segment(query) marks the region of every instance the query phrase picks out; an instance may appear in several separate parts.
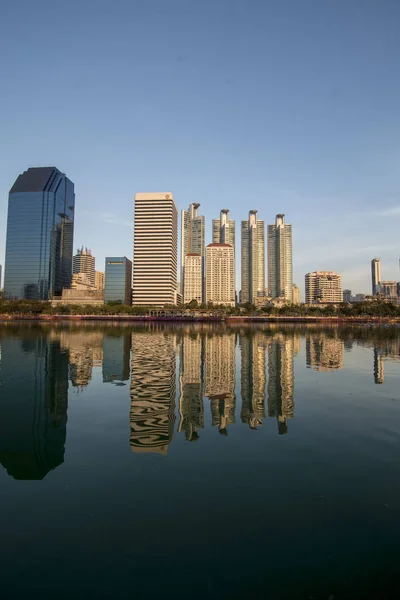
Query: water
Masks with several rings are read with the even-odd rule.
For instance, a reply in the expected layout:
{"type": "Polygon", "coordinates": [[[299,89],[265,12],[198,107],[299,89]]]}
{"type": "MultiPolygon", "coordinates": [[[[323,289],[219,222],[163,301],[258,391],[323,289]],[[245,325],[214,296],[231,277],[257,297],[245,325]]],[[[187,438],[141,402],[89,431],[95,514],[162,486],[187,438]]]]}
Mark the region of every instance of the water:
{"type": "Polygon", "coordinates": [[[95,598],[318,599],[399,598],[398,563],[400,523],[400,385],[400,328],[346,328],[198,325],[109,326],[67,325],[9,325],[0,327],[0,499],[1,566],[0,591],[3,598],[95,598]]]}

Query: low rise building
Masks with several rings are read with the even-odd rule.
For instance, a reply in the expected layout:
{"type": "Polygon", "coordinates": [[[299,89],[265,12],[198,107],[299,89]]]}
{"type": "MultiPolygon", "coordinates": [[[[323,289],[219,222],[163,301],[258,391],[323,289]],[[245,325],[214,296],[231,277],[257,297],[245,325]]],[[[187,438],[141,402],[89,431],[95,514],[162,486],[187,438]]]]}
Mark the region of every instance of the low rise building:
{"type": "Polygon", "coordinates": [[[340,275],[331,271],[317,271],[306,274],[305,278],[306,298],[306,304],[325,303],[340,303],[343,301],[343,297],[341,279],[340,275]]]}
{"type": "Polygon", "coordinates": [[[377,289],[379,294],[386,298],[396,298],[398,297],[397,292],[397,282],[395,281],[380,281],[377,289]]]}

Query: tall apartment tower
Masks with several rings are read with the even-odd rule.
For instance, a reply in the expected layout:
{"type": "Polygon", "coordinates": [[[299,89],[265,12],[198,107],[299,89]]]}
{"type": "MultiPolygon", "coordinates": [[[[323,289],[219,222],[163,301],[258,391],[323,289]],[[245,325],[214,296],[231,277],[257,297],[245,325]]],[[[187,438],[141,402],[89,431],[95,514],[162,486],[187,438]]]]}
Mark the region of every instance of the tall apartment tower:
{"type": "Polygon", "coordinates": [[[273,225],[268,225],[268,292],[273,297],[284,297],[291,303],[293,299],[293,276],[292,253],[292,225],[285,223],[284,214],[277,214],[275,224],[273,225]]]}
{"type": "Polygon", "coordinates": [[[185,304],[195,300],[199,304],[201,304],[203,300],[203,259],[200,254],[193,253],[189,253],[185,255],[184,270],[184,278],[183,282],[184,286],[184,292],[183,301],[185,304]]]}
{"type": "Polygon", "coordinates": [[[204,267],[205,245],[205,217],[198,214],[199,203],[192,203],[187,210],[182,210],[181,217],[181,237],[180,272],[181,290],[183,295],[185,294],[184,285],[184,273],[185,259],[186,255],[192,253],[200,255],[202,258],[202,281],[204,278],[204,267]]]}
{"type": "Polygon", "coordinates": [[[229,306],[235,306],[235,263],[233,247],[229,244],[221,243],[212,243],[207,246],[206,251],[206,302],[211,302],[215,304],[221,304],[229,306]]]}
{"type": "Polygon", "coordinates": [[[212,243],[225,243],[230,244],[233,248],[235,253],[235,221],[228,218],[229,213],[229,209],[222,209],[220,213],[220,219],[212,219],[212,243]]]}
{"type": "Polygon", "coordinates": [[[19,175],[9,193],[5,265],[4,292],[6,297],[14,299],[48,300],[61,295],[63,288],[71,287],[75,196],[73,183],[55,167],[34,167],[19,175]]]}
{"type": "Polygon", "coordinates": [[[241,303],[254,302],[256,297],[265,294],[265,244],[264,221],[258,219],[256,210],[249,211],[249,220],[241,222],[241,303]]]}
{"type": "Polygon", "coordinates": [[[177,284],[177,250],[178,216],[172,193],[167,191],[159,193],[137,193],[135,197],[134,218],[134,245],[133,268],[133,305],[146,305],[163,306],[167,304],[174,304],[177,284]]]}
{"type": "Polygon", "coordinates": [[[73,258],[73,274],[82,273],[86,274],[92,286],[95,287],[95,258],[92,254],[91,250],[82,247],[77,250],[77,254],[73,258]]]}
{"type": "Polygon", "coordinates": [[[377,295],[378,293],[378,286],[381,280],[381,269],[380,258],[375,258],[371,260],[371,265],[372,287],[372,295],[377,295]]]}
{"type": "Polygon", "coordinates": [[[306,304],[319,303],[342,302],[343,300],[342,284],[340,275],[331,271],[316,271],[305,275],[305,296],[306,304]]]}

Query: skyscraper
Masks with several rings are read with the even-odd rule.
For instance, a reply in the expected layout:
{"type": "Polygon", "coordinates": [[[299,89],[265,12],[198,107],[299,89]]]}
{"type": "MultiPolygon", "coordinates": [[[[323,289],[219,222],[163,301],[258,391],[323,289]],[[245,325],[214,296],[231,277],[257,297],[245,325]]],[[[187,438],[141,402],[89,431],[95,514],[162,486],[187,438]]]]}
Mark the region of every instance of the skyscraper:
{"type": "Polygon", "coordinates": [[[127,305],[131,304],[132,294],[132,264],[130,260],[125,257],[106,257],[105,264],[104,302],[120,302],[127,305]]]}
{"type": "Polygon", "coordinates": [[[75,196],[73,183],[55,167],[34,167],[19,175],[9,193],[5,266],[4,292],[7,298],[24,299],[47,300],[62,294],[62,288],[70,288],[72,276],[72,262],[75,196]]]}
{"type": "Polygon", "coordinates": [[[233,248],[230,244],[222,243],[212,243],[207,246],[206,251],[206,302],[211,302],[215,304],[221,304],[229,306],[235,306],[235,294],[234,279],[235,269],[234,252],[233,248]]]}
{"type": "Polygon", "coordinates": [[[183,281],[184,285],[184,296],[183,301],[185,304],[195,300],[200,304],[203,300],[203,257],[199,254],[189,253],[185,255],[184,268],[184,277],[183,281]]]}
{"type": "Polygon", "coordinates": [[[241,303],[254,302],[256,297],[265,294],[265,246],[264,221],[258,219],[256,210],[249,211],[249,220],[241,222],[241,303]]]}
{"type": "Polygon", "coordinates": [[[343,301],[343,296],[341,278],[340,274],[330,271],[316,271],[305,275],[305,298],[306,304],[334,302],[338,303],[343,301]]]}
{"type": "Polygon", "coordinates": [[[137,193],[135,197],[134,220],[133,292],[133,304],[163,306],[167,304],[174,304],[177,284],[177,212],[172,193],[168,192],[160,193],[137,193]]]}
{"type": "Polygon", "coordinates": [[[181,217],[181,252],[180,256],[181,266],[180,273],[182,294],[185,295],[184,284],[184,273],[185,259],[186,255],[192,253],[200,255],[202,258],[202,282],[204,279],[204,267],[205,245],[205,217],[198,215],[198,209],[200,204],[196,203],[192,203],[187,210],[182,210],[181,217]]]}
{"type": "Polygon", "coordinates": [[[378,286],[381,280],[381,269],[380,258],[374,258],[371,262],[371,266],[372,288],[372,295],[377,295],[378,293],[378,286]]]}
{"type": "Polygon", "coordinates": [[[220,219],[213,219],[212,224],[212,243],[225,243],[230,244],[233,248],[235,253],[235,221],[228,219],[229,209],[222,209],[220,213],[220,219]]]}
{"type": "Polygon", "coordinates": [[[87,248],[84,249],[83,246],[77,250],[77,254],[73,256],[73,274],[83,273],[86,274],[92,286],[95,287],[95,258],[92,254],[91,250],[87,248]]]}
{"type": "Polygon", "coordinates": [[[292,225],[285,223],[284,214],[277,214],[275,225],[268,225],[268,292],[273,298],[280,297],[284,297],[287,301],[292,302],[293,296],[293,291],[292,242],[292,225]]]}

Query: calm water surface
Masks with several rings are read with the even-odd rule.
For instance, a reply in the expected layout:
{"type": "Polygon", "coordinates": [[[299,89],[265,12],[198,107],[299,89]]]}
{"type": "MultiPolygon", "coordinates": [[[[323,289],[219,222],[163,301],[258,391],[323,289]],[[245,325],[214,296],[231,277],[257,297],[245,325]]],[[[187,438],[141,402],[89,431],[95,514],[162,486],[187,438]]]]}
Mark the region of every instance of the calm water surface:
{"type": "Polygon", "coordinates": [[[400,507],[400,329],[378,327],[338,328],[255,326],[108,326],[68,325],[0,326],[0,505],[1,562],[0,593],[2,598],[88,598],[325,599],[399,599],[400,507]]]}

